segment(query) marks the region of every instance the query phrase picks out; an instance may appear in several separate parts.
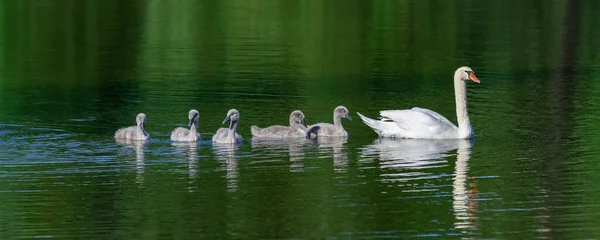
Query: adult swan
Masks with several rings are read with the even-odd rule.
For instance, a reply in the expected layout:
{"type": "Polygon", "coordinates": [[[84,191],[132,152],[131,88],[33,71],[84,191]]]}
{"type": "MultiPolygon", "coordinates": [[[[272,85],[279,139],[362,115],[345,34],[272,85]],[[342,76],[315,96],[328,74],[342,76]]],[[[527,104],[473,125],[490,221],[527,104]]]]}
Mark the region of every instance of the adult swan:
{"type": "Polygon", "coordinates": [[[467,139],[473,137],[473,130],[468,116],[466,90],[466,81],[471,80],[477,83],[480,83],[471,68],[464,66],[456,70],[454,76],[454,82],[458,127],[441,115],[433,111],[427,109],[415,107],[411,109],[403,110],[388,110],[380,111],[381,120],[374,120],[358,113],[364,123],[370,127],[381,137],[404,138],[427,139],[467,139]]]}

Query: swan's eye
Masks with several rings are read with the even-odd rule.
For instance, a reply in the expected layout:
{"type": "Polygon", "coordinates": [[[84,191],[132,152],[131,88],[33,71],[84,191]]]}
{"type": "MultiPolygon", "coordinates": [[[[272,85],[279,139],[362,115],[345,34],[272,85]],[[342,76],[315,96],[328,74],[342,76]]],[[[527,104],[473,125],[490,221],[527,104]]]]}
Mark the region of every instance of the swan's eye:
{"type": "Polygon", "coordinates": [[[471,73],[472,74],[474,73],[472,71],[465,71],[466,75],[467,80],[468,79],[471,73]]]}

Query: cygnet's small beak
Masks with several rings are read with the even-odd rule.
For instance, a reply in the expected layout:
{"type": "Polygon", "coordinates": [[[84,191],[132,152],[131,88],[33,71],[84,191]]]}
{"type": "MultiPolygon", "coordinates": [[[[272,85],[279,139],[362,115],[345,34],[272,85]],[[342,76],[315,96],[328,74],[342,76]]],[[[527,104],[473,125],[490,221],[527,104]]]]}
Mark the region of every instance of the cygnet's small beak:
{"type": "Polygon", "coordinates": [[[304,118],[303,120],[302,118],[301,123],[304,127],[307,127],[307,123],[306,125],[304,118]]]}
{"type": "Polygon", "coordinates": [[[140,124],[140,128],[142,131],[143,132],[145,130],[144,126],[144,122],[141,122],[140,124]]]}
{"type": "Polygon", "coordinates": [[[222,124],[224,124],[230,120],[230,116],[229,115],[223,120],[222,124]]]}
{"type": "Polygon", "coordinates": [[[349,113],[348,112],[345,116],[346,118],[352,121],[353,120],[349,113]]]}

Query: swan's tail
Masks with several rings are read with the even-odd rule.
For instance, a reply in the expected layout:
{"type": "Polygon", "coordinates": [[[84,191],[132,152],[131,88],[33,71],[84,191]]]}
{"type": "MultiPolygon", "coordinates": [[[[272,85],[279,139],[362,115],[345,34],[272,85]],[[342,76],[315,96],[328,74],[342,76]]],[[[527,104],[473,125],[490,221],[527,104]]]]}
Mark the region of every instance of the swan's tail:
{"type": "Polygon", "coordinates": [[[381,136],[382,129],[381,122],[382,121],[375,120],[367,117],[357,112],[357,113],[364,123],[371,128],[379,135],[381,136]]]}
{"type": "Polygon", "coordinates": [[[307,130],[307,135],[305,136],[309,139],[314,139],[318,137],[318,132],[320,128],[320,126],[316,125],[318,126],[314,126],[307,130]]]}
{"type": "Polygon", "coordinates": [[[251,132],[253,136],[259,136],[261,132],[262,128],[259,127],[255,125],[252,125],[251,128],[251,132]]]}

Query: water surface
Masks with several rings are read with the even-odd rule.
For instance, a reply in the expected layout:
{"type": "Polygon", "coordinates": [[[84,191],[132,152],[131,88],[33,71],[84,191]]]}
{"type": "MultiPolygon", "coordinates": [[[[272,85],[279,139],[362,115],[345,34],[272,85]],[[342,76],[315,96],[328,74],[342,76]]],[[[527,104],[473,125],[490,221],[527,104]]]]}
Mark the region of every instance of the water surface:
{"type": "Polygon", "coordinates": [[[600,48],[598,32],[600,3],[589,1],[446,1],[433,3],[416,1],[69,1],[24,0],[0,2],[0,222],[0,238],[111,239],[201,239],[446,238],[526,239],[539,238],[600,238],[599,180],[600,132],[600,48]],[[383,140],[357,119],[356,111],[375,118],[382,109],[402,109],[417,106],[432,109],[456,122],[451,74],[463,64],[472,67],[482,84],[468,83],[469,112],[475,131],[475,140],[383,140]],[[290,111],[302,109],[308,123],[331,122],[333,108],[339,105],[347,106],[355,120],[342,122],[351,136],[347,139],[323,139],[319,141],[252,141],[250,125],[287,124],[290,111]],[[213,145],[210,139],[231,107],[241,112],[239,133],[246,139],[240,146],[213,145]],[[169,141],[170,130],[187,124],[187,112],[192,108],[199,109],[202,141],[188,145],[169,141]],[[148,114],[147,130],[153,138],[146,143],[114,141],[113,134],[118,128],[133,125],[137,112],[148,114]]]}

